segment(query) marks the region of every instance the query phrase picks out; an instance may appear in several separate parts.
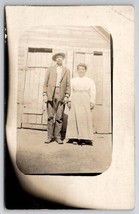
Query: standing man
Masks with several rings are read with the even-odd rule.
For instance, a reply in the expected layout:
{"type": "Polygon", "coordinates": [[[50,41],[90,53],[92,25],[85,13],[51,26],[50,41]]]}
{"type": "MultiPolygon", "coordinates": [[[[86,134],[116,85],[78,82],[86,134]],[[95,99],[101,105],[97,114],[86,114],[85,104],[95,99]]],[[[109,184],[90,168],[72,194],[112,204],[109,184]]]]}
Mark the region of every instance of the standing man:
{"type": "Polygon", "coordinates": [[[65,54],[63,53],[56,53],[52,58],[56,63],[56,65],[48,68],[45,79],[43,91],[43,99],[45,103],[47,103],[48,122],[47,123],[48,137],[45,143],[49,143],[53,141],[55,139],[58,144],[63,144],[63,142],[61,139],[61,130],[62,128],[63,116],[65,105],[68,101],[70,94],[70,73],[69,69],[68,69],[62,65],[63,59],[65,58],[65,54]]]}

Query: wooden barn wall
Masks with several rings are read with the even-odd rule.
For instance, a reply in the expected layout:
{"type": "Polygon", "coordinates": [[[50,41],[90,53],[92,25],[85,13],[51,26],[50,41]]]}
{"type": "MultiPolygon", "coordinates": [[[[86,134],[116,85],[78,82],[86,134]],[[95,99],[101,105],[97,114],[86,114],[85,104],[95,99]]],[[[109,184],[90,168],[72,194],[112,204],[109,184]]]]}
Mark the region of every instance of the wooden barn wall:
{"type": "MultiPolygon", "coordinates": [[[[70,42],[68,39],[67,34],[62,34],[63,39],[57,39],[61,33],[56,31],[58,30],[54,30],[51,35],[55,35],[55,38],[47,39],[45,34],[40,32],[38,34],[34,34],[34,32],[24,35],[21,39],[19,44],[18,61],[18,98],[17,103],[18,107],[17,124],[18,128],[22,128],[21,127],[22,122],[27,122],[27,116],[26,114],[22,117],[24,110],[23,100],[24,98],[25,76],[27,68],[27,64],[28,50],[29,47],[48,48],[52,48],[54,52],[61,49],[66,51],[67,58],[65,62],[66,66],[70,69],[71,73],[71,78],[73,74],[74,62],[74,52],[86,52],[92,54],[96,51],[103,53],[103,61],[102,59],[103,67],[103,81],[101,86],[102,88],[104,100],[103,98],[104,105],[103,112],[102,116],[101,106],[97,105],[93,116],[95,120],[97,128],[97,122],[102,132],[111,132],[111,124],[106,122],[107,121],[111,122],[111,94],[109,93],[111,85],[110,86],[111,78],[111,74],[110,63],[110,49],[107,41],[106,41],[100,36],[95,35],[92,39],[93,40],[93,44],[85,39],[83,39],[85,35],[77,32],[71,33],[70,42]]],[[[47,122],[47,115],[43,115],[44,124],[48,123],[47,122]]],[[[41,113],[40,118],[36,116],[36,120],[41,120],[41,113]]],[[[92,33],[88,32],[89,38],[91,38],[91,34],[92,33]]],[[[44,128],[42,125],[42,129],[44,128]]],[[[98,130],[93,130],[96,131],[98,130]]]]}
{"type": "Polygon", "coordinates": [[[26,68],[27,54],[28,48],[26,47],[19,47],[18,52],[18,84],[17,91],[18,89],[17,103],[18,107],[17,105],[17,127],[21,127],[21,120],[23,108],[23,104],[24,88],[25,74],[27,67],[26,68]]]}

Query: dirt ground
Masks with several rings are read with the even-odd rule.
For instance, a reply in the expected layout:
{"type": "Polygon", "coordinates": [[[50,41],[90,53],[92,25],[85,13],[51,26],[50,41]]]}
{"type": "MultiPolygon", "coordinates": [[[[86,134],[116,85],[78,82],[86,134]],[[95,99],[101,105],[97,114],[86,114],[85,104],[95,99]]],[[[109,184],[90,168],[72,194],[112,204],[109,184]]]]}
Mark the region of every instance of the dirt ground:
{"type": "Polygon", "coordinates": [[[79,173],[77,174],[86,173],[99,173],[103,172],[108,169],[111,163],[112,157],[112,142],[110,134],[94,134],[94,142],[93,146],[87,145],[74,145],[70,143],[65,143],[60,145],[55,142],[48,144],[44,143],[47,135],[47,131],[41,131],[25,129],[17,129],[17,149],[16,158],[17,164],[20,170],[25,174],[62,174],[66,173],[70,174],[79,173]]]}

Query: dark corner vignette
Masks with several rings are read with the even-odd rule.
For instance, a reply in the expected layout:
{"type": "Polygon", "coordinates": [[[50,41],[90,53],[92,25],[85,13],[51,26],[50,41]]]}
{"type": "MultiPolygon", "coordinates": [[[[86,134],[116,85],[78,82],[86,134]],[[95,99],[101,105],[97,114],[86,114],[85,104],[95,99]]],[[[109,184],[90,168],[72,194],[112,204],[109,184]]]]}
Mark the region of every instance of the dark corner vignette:
{"type": "Polygon", "coordinates": [[[6,134],[6,124],[8,109],[8,101],[9,81],[9,75],[8,46],[7,37],[8,37],[7,33],[6,16],[6,12],[4,9],[4,36],[3,34],[4,42],[4,146],[4,176],[4,205],[6,209],[11,210],[18,209],[16,210],[27,209],[72,209],[77,209],[63,204],[57,203],[53,201],[45,200],[35,197],[28,193],[23,190],[17,177],[11,161],[7,145],[6,134]]]}
{"type": "MultiPolygon", "coordinates": [[[[47,157],[50,146],[48,148],[48,143],[54,143],[54,139],[50,141],[45,137],[45,133],[47,129],[46,125],[46,121],[43,121],[46,115],[46,108],[40,113],[33,111],[29,105],[27,99],[30,99],[27,97],[30,92],[28,85],[29,83],[33,85],[33,83],[28,81],[30,72],[31,72],[31,78],[33,79],[33,71],[38,68],[37,74],[43,70],[44,73],[46,73],[49,63],[43,64],[39,64],[39,61],[37,65],[32,63],[34,59],[35,53],[38,57],[47,57],[54,66],[55,61],[52,56],[57,51],[57,44],[54,43],[52,47],[51,43],[54,39],[55,42],[58,34],[59,36],[61,44],[63,41],[63,37],[60,37],[65,31],[67,36],[70,40],[69,31],[73,33],[75,37],[73,40],[73,46],[75,49],[72,58],[70,55],[70,69],[72,72],[72,76],[73,78],[76,71],[76,64],[80,62],[78,55],[84,57],[87,53],[89,57],[93,57],[97,63],[92,65],[97,67],[97,71],[103,70],[102,64],[104,58],[105,62],[105,63],[109,63],[109,72],[110,76],[106,75],[107,70],[105,69],[103,73],[99,73],[100,77],[98,79],[98,72],[94,71],[97,72],[96,81],[99,81],[98,87],[100,87],[98,98],[96,105],[97,110],[95,121],[99,128],[95,128],[94,134],[98,135],[98,141],[102,142],[103,135],[108,136],[110,133],[112,139],[113,119],[113,56],[113,50],[112,37],[110,33],[101,26],[94,26],[88,27],[91,31],[91,36],[94,32],[99,36],[98,38],[104,42],[102,48],[101,45],[93,46],[94,41],[90,35],[90,46],[92,52],[88,52],[88,49],[85,48],[84,44],[80,44],[80,50],[79,52],[76,43],[76,36],[73,26],[70,28],[66,26],[60,27],[49,27],[45,26],[44,28],[40,27],[31,29],[27,32],[25,32],[25,35],[28,40],[27,48],[25,49],[23,41],[26,42],[23,36],[20,43],[19,52],[19,62],[23,61],[26,55],[30,57],[26,57],[26,68],[24,74],[24,89],[22,89],[25,98],[26,94],[26,100],[22,97],[19,104],[24,110],[20,116],[19,120],[18,129],[18,144],[23,145],[23,139],[21,143],[22,137],[26,137],[24,141],[30,140],[31,143],[40,142],[41,148],[46,148],[47,154],[42,154],[47,157]],[[108,119],[108,113],[106,112],[107,115],[103,115],[105,111],[99,110],[103,108],[103,84],[105,87],[108,83],[109,90],[108,95],[111,101],[108,103],[111,114],[108,119]],[[50,41],[44,43],[44,38],[42,39],[43,43],[38,47],[42,30],[45,35],[45,39],[50,41]],[[34,46],[31,46],[31,42],[35,35],[36,35],[35,40],[34,46]],[[42,136],[40,131],[42,131],[43,138],[36,140],[36,136],[42,136]],[[45,33],[50,31],[51,38],[45,33]],[[29,138],[30,134],[32,134],[33,138],[29,138]],[[39,30],[40,34],[35,34],[39,30]],[[104,121],[108,124],[100,123],[104,121]],[[103,33],[104,38],[100,37],[103,33]],[[102,84],[103,77],[105,82],[102,84]],[[37,122],[34,118],[38,118],[37,122]],[[107,53],[107,57],[106,57],[105,52],[107,53]],[[103,53],[105,56],[103,59],[103,53]],[[41,116],[41,122],[39,122],[41,116]],[[99,122],[101,116],[101,122],[99,122]],[[31,62],[30,58],[33,59],[31,62]],[[23,120],[20,118],[23,117],[23,120]]],[[[69,170],[61,171],[56,169],[52,171],[48,170],[42,170],[36,171],[32,169],[28,163],[23,161],[25,158],[24,152],[25,144],[23,149],[22,145],[17,152],[17,156],[16,162],[18,167],[24,174],[51,175],[61,175],[90,176],[97,175],[101,174],[102,170],[97,170],[97,173],[90,170],[86,174],[86,171],[75,170],[71,171],[69,170]]],[[[60,51],[64,53],[65,57],[69,49],[69,44],[68,42],[65,50],[61,47],[60,51]]],[[[66,129],[65,129],[67,121],[67,115],[65,114],[65,122],[64,133],[66,129]]],[[[21,72],[24,68],[21,63],[19,68],[21,72]]],[[[77,141],[76,144],[81,145],[80,142],[77,141]]],[[[81,26],[83,33],[85,30],[81,26]]],[[[43,84],[38,81],[37,84],[43,84]]],[[[106,86],[105,89],[105,95],[107,95],[106,92],[106,86]]],[[[63,157],[67,155],[62,153],[63,157]]],[[[108,169],[108,163],[105,168],[108,169]]],[[[77,32],[80,30],[76,27],[77,32]]],[[[90,31],[86,27],[86,31],[90,31]]],[[[21,75],[20,78],[20,84],[21,82],[21,75]]],[[[91,67],[91,71],[94,69],[91,67]]],[[[106,106],[104,106],[107,112],[106,106]]],[[[36,160],[34,158],[32,162],[36,160]]],[[[93,75],[93,72],[90,74],[93,75]]]]}
{"type": "MultiPolygon", "coordinates": [[[[71,207],[65,207],[64,205],[51,202],[39,199],[32,196],[28,194],[22,189],[14,171],[10,158],[7,147],[6,143],[5,146],[5,205],[7,209],[46,209],[44,208],[53,209],[71,209],[71,207]],[[11,201],[11,199],[14,194],[14,201],[11,201]]],[[[8,98],[8,88],[9,82],[8,68],[9,70],[8,61],[8,51],[6,25],[6,20],[5,23],[5,64],[4,62],[5,68],[5,96],[5,123],[6,121],[8,98]]],[[[113,51],[112,36],[110,37],[111,41],[110,43],[111,45],[111,120],[112,138],[113,136],[113,51]]],[[[81,174],[75,173],[74,174],[68,173],[63,174],[59,173],[58,174],[52,173],[54,174],[50,173],[50,175],[61,175],[65,176],[69,175],[76,176],[96,176],[101,174],[103,173],[79,173],[81,174]]],[[[43,174],[45,176],[45,175],[49,175],[49,173],[47,174],[43,174]]],[[[5,136],[5,142],[6,140],[6,134],[5,136]]],[[[33,175],[37,174],[38,173],[34,173],[33,175]]],[[[30,48],[29,51],[31,51],[30,48]]],[[[43,175],[41,174],[39,174],[39,175],[43,175]]]]}

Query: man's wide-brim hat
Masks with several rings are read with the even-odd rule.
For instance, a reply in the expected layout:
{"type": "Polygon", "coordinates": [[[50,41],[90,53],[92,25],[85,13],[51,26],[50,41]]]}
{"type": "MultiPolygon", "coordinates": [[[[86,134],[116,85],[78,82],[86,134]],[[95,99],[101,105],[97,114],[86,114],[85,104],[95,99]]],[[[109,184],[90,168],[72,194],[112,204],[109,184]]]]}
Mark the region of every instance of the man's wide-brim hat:
{"type": "Polygon", "coordinates": [[[62,55],[63,59],[65,58],[65,54],[63,53],[57,53],[52,56],[53,61],[56,61],[56,57],[60,55],[61,57],[62,55]]]}

